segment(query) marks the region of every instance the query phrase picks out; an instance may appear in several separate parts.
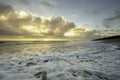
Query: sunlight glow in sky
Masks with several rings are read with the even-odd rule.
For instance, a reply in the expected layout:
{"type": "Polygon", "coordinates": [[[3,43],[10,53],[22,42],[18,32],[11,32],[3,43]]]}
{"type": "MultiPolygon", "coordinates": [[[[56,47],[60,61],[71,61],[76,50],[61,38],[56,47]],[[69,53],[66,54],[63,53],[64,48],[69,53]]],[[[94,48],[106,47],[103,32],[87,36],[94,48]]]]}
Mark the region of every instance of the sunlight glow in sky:
{"type": "Polygon", "coordinates": [[[36,39],[43,38],[47,38],[51,37],[55,39],[55,38],[60,37],[66,39],[66,37],[74,37],[78,39],[81,38],[93,39],[106,36],[119,35],[120,35],[120,0],[0,0],[0,39],[13,38],[20,38],[21,36],[24,38],[34,38],[32,39],[38,38],[36,39]]]}

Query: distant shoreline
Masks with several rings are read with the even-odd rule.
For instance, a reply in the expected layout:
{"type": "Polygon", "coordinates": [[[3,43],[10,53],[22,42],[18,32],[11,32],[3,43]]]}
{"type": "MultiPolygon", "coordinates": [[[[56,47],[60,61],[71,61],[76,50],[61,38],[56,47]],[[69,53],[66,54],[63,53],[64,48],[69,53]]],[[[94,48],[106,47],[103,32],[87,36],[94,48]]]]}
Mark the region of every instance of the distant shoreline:
{"type": "Polygon", "coordinates": [[[119,48],[120,46],[120,35],[116,35],[118,36],[113,36],[102,38],[91,40],[94,41],[99,41],[103,43],[109,43],[113,44],[118,45],[119,48]]]}
{"type": "Polygon", "coordinates": [[[23,43],[34,42],[70,42],[68,41],[0,41],[0,43],[15,43],[13,42],[18,43],[25,42],[23,43]]]}
{"type": "Polygon", "coordinates": [[[106,40],[120,40],[120,35],[115,36],[105,37],[104,38],[94,39],[93,41],[106,40]]]}

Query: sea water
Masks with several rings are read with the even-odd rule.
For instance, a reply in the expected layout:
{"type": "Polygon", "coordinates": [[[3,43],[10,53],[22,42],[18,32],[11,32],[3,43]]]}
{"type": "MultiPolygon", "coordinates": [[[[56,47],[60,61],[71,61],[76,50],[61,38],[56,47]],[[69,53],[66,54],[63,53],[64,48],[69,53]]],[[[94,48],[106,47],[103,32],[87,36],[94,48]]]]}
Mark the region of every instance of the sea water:
{"type": "Polygon", "coordinates": [[[92,41],[88,41],[90,42],[23,42],[19,43],[15,42],[9,43],[1,43],[0,46],[0,80],[42,80],[42,76],[38,76],[41,74],[39,74],[36,76],[35,74],[45,71],[46,73],[47,80],[120,80],[120,50],[119,50],[117,45],[112,44],[108,44],[92,41]]]}

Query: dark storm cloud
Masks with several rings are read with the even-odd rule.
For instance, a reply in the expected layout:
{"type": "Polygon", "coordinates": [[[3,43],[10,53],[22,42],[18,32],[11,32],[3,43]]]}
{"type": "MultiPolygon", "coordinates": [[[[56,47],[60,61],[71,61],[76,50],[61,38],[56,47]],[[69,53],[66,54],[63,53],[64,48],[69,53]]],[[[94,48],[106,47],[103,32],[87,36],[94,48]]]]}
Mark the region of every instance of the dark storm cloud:
{"type": "Polygon", "coordinates": [[[112,28],[114,26],[118,27],[118,24],[120,26],[119,24],[120,20],[120,13],[119,13],[117,14],[116,14],[108,18],[105,18],[103,21],[104,26],[107,28],[112,28]]]}
{"type": "Polygon", "coordinates": [[[120,33],[120,13],[116,13],[116,14],[110,17],[104,19],[103,22],[103,26],[105,26],[105,30],[101,31],[105,34],[103,35],[109,35],[110,36],[115,35],[119,35],[120,33]]]}
{"type": "Polygon", "coordinates": [[[107,21],[118,20],[120,20],[120,14],[116,14],[118,15],[115,15],[109,18],[106,18],[107,21]]]}
{"type": "Polygon", "coordinates": [[[3,4],[5,3],[0,3],[0,15],[4,14],[8,14],[10,12],[14,11],[13,7],[9,5],[3,4]]]}
{"type": "Polygon", "coordinates": [[[54,7],[55,5],[50,2],[46,1],[42,1],[40,4],[46,7],[54,7]]]}

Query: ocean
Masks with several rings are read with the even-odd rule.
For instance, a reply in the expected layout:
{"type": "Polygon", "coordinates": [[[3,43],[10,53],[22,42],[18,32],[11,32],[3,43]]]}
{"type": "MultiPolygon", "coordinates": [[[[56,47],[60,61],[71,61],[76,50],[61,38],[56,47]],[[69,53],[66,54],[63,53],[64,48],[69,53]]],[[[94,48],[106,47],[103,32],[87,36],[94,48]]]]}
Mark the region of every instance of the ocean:
{"type": "Polygon", "coordinates": [[[22,42],[0,43],[0,80],[44,80],[42,79],[51,80],[120,80],[120,50],[118,49],[118,45],[113,44],[109,44],[103,43],[96,41],[90,41],[88,42],[22,42]]]}

